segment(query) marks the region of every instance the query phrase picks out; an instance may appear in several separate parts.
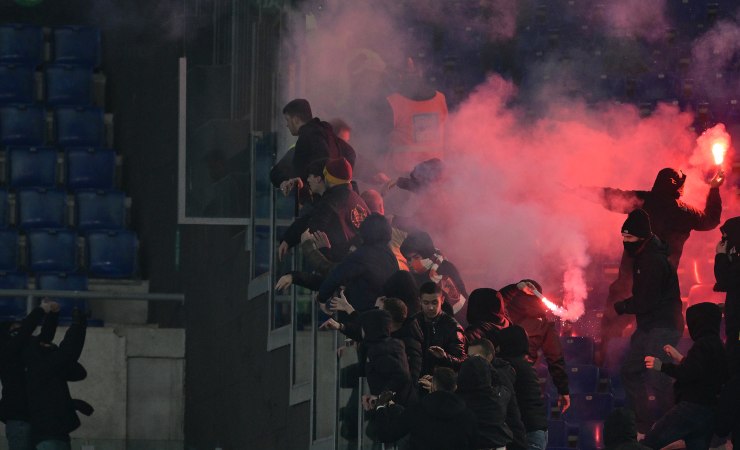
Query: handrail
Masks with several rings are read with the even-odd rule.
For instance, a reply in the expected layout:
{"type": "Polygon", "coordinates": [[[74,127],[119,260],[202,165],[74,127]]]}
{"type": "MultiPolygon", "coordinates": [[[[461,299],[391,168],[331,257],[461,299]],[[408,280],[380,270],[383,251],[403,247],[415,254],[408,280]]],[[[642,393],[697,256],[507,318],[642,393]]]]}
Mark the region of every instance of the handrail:
{"type": "Polygon", "coordinates": [[[44,297],[73,298],[116,300],[158,301],[176,301],[184,304],[185,298],[184,294],[131,293],[112,291],[91,291],[49,290],[11,289],[0,289],[0,297],[29,297],[33,298],[44,297]]]}

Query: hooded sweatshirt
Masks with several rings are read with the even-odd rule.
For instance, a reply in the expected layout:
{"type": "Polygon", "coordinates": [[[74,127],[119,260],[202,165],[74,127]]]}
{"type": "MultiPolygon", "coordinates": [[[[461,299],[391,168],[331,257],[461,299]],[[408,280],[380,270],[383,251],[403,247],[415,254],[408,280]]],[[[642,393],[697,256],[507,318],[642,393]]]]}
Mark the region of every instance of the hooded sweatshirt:
{"type": "Polygon", "coordinates": [[[536,371],[526,358],[528,347],[528,339],[525,331],[521,326],[513,325],[499,332],[499,340],[500,350],[497,355],[509,362],[516,372],[515,391],[517,401],[523,423],[527,432],[547,429],[547,413],[536,371]]]}
{"type": "Polygon", "coordinates": [[[687,354],[679,364],[664,363],[661,368],[662,372],[676,379],[674,387],[676,402],[684,401],[703,405],[712,406],[717,403],[717,397],[727,376],[727,365],[724,347],[719,335],[721,316],[721,311],[718,305],[711,303],[699,303],[688,308],[686,312],[686,319],[690,335],[694,343],[687,354]]]}
{"type": "Polygon", "coordinates": [[[454,393],[443,391],[436,391],[425,396],[416,404],[406,409],[399,405],[395,405],[377,410],[373,422],[377,428],[377,434],[381,442],[394,442],[406,435],[410,435],[409,446],[411,450],[469,450],[478,449],[477,441],[477,420],[475,415],[466,405],[462,398],[454,393]]]}
{"type": "Polygon", "coordinates": [[[726,221],[720,229],[727,237],[727,248],[726,253],[716,253],[715,258],[714,270],[716,281],[714,291],[727,292],[725,304],[725,317],[728,346],[736,343],[740,338],[740,217],[734,217],[726,221]],[[730,344],[730,340],[735,341],[730,344]]]}
{"type": "Polygon", "coordinates": [[[462,363],[457,380],[458,386],[457,393],[465,402],[469,409],[473,411],[477,419],[478,437],[477,444],[478,448],[504,447],[512,441],[513,435],[511,430],[506,423],[508,405],[513,394],[510,390],[501,385],[492,386],[491,376],[492,372],[490,364],[483,358],[478,356],[469,358],[462,363]]]}
{"type": "Polygon", "coordinates": [[[385,391],[392,391],[396,393],[395,400],[404,405],[408,404],[413,392],[408,364],[404,345],[401,340],[390,337],[392,320],[390,313],[384,310],[368,310],[360,315],[360,322],[364,333],[363,346],[366,350],[365,374],[372,395],[378,395],[385,391]]]}
{"type": "Polygon", "coordinates": [[[498,335],[503,328],[508,327],[510,323],[506,316],[503,301],[500,295],[495,289],[487,288],[479,288],[472,292],[468,301],[467,316],[467,321],[469,324],[465,331],[465,335],[468,342],[484,338],[490,340],[494,345],[498,345],[498,335]]]}

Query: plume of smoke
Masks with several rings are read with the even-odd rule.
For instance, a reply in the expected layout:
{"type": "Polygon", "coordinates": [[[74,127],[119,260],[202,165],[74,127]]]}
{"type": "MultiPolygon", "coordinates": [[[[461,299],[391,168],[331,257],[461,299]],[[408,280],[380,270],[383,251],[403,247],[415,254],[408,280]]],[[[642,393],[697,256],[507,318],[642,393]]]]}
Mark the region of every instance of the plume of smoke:
{"type": "Polygon", "coordinates": [[[660,0],[645,1],[639,0],[624,0],[617,2],[606,2],[596,18],[598,23],[603,26],[604,31],[612,36],[623,37],[638,37],[653,41],[662,40],[670,23],[666,17],[666,0],[660,0]]]}
{"type": "Polygon", "coordinates": [[[740,67],[740,25],[735,21],[723,20],[718,22],[715,26],[695,41],[692,47],[692,56],[693,60],[690,69],[691,76],[697,80],[701,80],[699,86],[709,100],[725,102],[729,99],[737,99],[740,88],[740,78],[724,76],[729,69],[740,67]]]}

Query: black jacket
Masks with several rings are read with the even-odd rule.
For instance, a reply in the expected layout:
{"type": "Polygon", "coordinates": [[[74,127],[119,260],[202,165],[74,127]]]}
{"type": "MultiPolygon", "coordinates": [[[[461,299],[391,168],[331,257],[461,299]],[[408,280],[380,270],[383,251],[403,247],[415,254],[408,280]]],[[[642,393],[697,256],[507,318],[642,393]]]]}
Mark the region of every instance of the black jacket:
{"type": "Polygon", "coordinates": [[[504,299],[505,308],[512,323],[521,327],[525,330],[528,337],[528,348],[527,357],[533,365],[537,360],[539,349],[543,352],[552,381],[560,395],[569,395],[568,379],[562,347],[559,336],[555,328],[555,323],[548,320],[544,310],[537,305],[543,303],[536,297],[527,295],[513,284],[505,287],[499,291],[504,299]]]}
{"type": "Polygon", "coordinates": [[[466,405],[462,398],[451,392],[437,391],[423,397],[419,402],[406,409],[399,405],[393,405],[377,410],[372,420],[377,429],[377,434],[382,442],[394,442],[406,435],[410,434],[410,450],[469,450],[477,449],[477,435],[476,416],[466,405]]]}
{"type": "Polygon", "coordinates": [[[603,439],[606,450],[649,450],[650,448],[637,442],[637,431],[634,413],[630,410],[623,408],[617,408],[610,413],[604,424],[603,439]]]}
{"type": "Polygon", "coordinates": [[[665,363],[661,367],[662,372],[676,379],[674,386],[676,402],[685,401],[698,404],[711,406],[716,405],[719,392],[727,376],[727,363],[723,344],[719,335],[721,319],[721,312],[717,304],[707,303],[700,303],[687,308],[686,319],[689,331],[694,343],[683,359],[679,364],[665,363]]]}
{"type": "Polygon", "coordinates": [[[24,353],[24,358],[27,368],[27,387],[32,435],[35,442],[50,439],[69,441],[69,433],[81,426],[67,384],[67,380],[72,372],[80,370],[77,361],[81,354],[86,336],[86,324],[83,319],[82,323],[73,323],[67,331],[59,347],[45,348],[40,346],[38,340],[32,340],[24,353]]]}
{"type": "Polygon", "coordinates": [[[378,395],[388,390],[396,393],[395,400],[402,405],[407,405],[416,391],[410,376],[404,345],[401,340],[390,337],[391,317],[387,311],[381,310],[371,310],[360,314],[360,321],[365,334],[363,344],[366,361],[364,367],[365,375],[372,395],[378,395]]]}
{"type": "Polygon", "coordinates": [[[526,358],[528,347],[527,335],[523,328],[518,326],[514,326],[503,329],[499,335],[499,343],[500,347],[499,356],[511,364],[516,373],[516,378],[514,389],[521,417],[527,432],[547,429],[547,412],[536,372],[532,365],[526,358]]]}
{"type": "Polygon", "coordinates": [[[669,252],[668,257],[674,267],[678,267],[684,245],[692,230],[705,231],[713,229],[719,224],[722,208],[721,200],[718,188],[711,188],[708,193],[704,210],[699,209],[685,203],[669,193],[664,193],[658,190],[644,191],[627,191],[610,188],[603,188],[603,204],[612,211],[627,213],[639,208],[643,209],[649,214],[652,230],[660,239],[668,245],[669,252]]]}
{"type": "Polygon", "coordinates": [[[727,339],[737,341],[740,333],[740,217],[734,217],[726,221],[720,229],[727,237],[727,248],[726,253],[717,253],[715,257],[714,270],[716,281],[714,291],[727,292],[724,311],[727,339]]]}
{"type": "Polygon", "coordinates": [[[22,353],[28,344],[32,334],[41,322],[44,316],[44,312],[41,308],[37,307],[22,321],[20,327],[14,331],[12,337],[4,332],[0,346],[0,381],[2,385],[2,399],[0,399],[0,420],[4,423],[10,420],[29,421],[28,403],[26,390],[25,367],[22,357],[22,353]]]}
{"type": "Polygon", "coordinates": [[[422,331],[424,339],[423,347],[423,359],[421,375],[432,374],[435,367],[438,366],[449,367],[455,370],[459,369],[461,363],[466,357],[464,331],[453,317],[443,312],[433,320],[428,322],[425,318],[423,312],[416,315],[415,317],[422,331]],[[430,346],[438,346],[444,349],[447,355],[446,359],[439,359],[433,356],[428,350],[430,346]]]}
{"type": "Polygon", "coordinates": [[[416,383],[421,375],[423,356],[423,349],[424,337],[417,321],[412,318],[408,318],[404,323],[403,326],[396,331],[391,333],[391,337],[403,341],[407,358],[412,383],[416,383]]]}
{"type": "Polygon", "coordinates": [[[667,328],[682,331],[684,327],[684,322],[682,314],[682,304],[676,269],[671,264],[668,259],[666,246],[655,235],[645,245],[642,251],[634,257],[632,296],[624,301],[615,303],[615,308],[618,313],[636,314],[637,329],[648,331],[655,328],[667,328]]]}
{"type": "Polygon", "coordinates": [[[458,387],[456,392],[465,402],[467,406],[476,415],[478,433],[477,448],[504,447],[512,441],[512,431],[506,423],[508,405],[514,394],[509,388],[500,384],[493,386],[492,381],[492,372],[490,364],[483,357],[470,357],[461,364],[457,382],[458,387]]]}
{"type": "Polygon", "coordinates": [[[296,143],[271,170],[270,178],[273,185],[278,188],[282,182],[291,178],[300,177],[305,181],[308,175],[306,171],[311,163],[315,161],[330,158],[335,159],[343,156],[354,168],[356,156],[354,149],[346,142],[336,136],[330,124],[314,118],[299,129],[296,143]]]}
{"type": "MultiPolygon", "coordinates": [[[[446,259],[439,264],[437,271],[438,275],[443,277],[442,291],[444,302],[443,307],[445,312],[453,316],[458,322],[467,326],[467,304],[468,294],[464,283],[455,265],[446,259]],[[459,304],[460,301],[459,296],[464,297],[465,303],[459,304]],[[457,307],[458,311],[454,311],[453,306],[457,307]]],[[[413,272],[414,277],[417,284],[419,286],[428,281],[435,281],[430,278],[430,272],[426,272],[421,274],[413,272]]]]}
{"type": "MultiPolygon", "coordinates": [[[[507,446],[508,450],[523,450],[528,447],[528,443],[526,435],[527,431],[523,422],[516,395],[512,395],[507,407],[506,423],[512,433],[512,442],[507,446]]],[[[504,386],[514,394],[517,374],[513,366],[507,361],[496,356],[491,363],[491,377],[493,386],[504,386]]]]}
{"type": "Polygon", "coordinates": [[[313,210],[305,215],[296,219],[286,231],[282,239],[291,247],[300,243],[301,234],[308,229],[313,232],[322,231],[326,233],[331,244],[331,249],[327,250],[326,256],[336,263],[346,256],[363,220],[368,216],[369,211],[365,203],[359,195],[351,189],[350,184],[342,184],[328,188],[324,194],[316,204],[313,210]]]}

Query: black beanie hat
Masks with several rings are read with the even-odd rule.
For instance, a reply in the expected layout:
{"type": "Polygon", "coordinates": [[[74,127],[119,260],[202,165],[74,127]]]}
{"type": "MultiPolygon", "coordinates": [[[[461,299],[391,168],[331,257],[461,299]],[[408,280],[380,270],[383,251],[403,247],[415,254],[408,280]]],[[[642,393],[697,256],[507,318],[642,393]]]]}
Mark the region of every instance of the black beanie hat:
{"type": "Polygon", "coordinates": [[[500,324],[503,307],[502,299],[497,290],[490,288],[479,288],[471,291],[468,301],[468,307],[466,317],[469,324],[481,322],[488,322],[492,321],[500,324]]]}
{"type": "Polygon", "coordinates": [[[729,218],[720,228],[720,231],[724,233],[727,237],[728,246],[728,250],[733,247],[740,246],[740,217],[729,218]]]}
{"type": "Polygon", "coordinates": [[[433,258],[435,251],[435,246],[429,234],[422,231],[409,234],[400,246],[400,251],[407,259],[411,253],[417,253],[423,258],[433,258]]]}
{"type": "Polygon", "coordinates": [[[717,304],[706,302],[702,302],[688,307],[686,311],[686,322],[689,333],[691,337],[694,341],[702,337],[710,335],[719,335],[722,317],[722,313],[720,308],[717,304]]]}
{"type": "Polygon", "coordinates": [[[420,312],[419,288],[413,276],[410,272],[403,270],[399,270],[388,278],[382,287],[382,292],[384,296],[389,297],[399,298],[405,303],[408,310],[408,318],[420,312]]]}
{"type": "Polygon", "coordinates": [[[643,209],[637,209],[630,213],[624,223],[621,230],[623,234],[629,234],[636,237],[646,239],[652,237],[652,232],[649,215],[643,209]]]}
{"type": "Polygon", "coordinates": [[[503,357],[517,357],[527,355],[529,348],[529,343],[528,336],[525,329],[517,325],[511,325],[511,326],[501,329],[497,338],[497,343],[500,347],[498,354],[503,357]]]}

